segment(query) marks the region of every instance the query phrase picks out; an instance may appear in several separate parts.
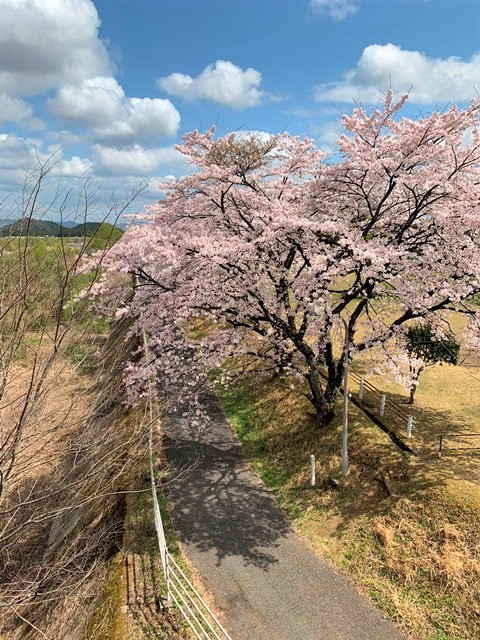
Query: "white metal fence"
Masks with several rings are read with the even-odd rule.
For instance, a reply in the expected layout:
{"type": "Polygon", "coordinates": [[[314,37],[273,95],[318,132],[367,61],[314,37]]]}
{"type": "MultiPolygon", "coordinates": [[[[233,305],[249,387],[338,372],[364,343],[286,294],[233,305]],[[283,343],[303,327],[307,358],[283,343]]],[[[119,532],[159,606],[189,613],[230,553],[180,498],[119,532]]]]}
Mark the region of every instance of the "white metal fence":
{"type": "MultiPolygon", "coordinates": [[[[165,582],[167,603],[176,607],[180,612],[196,638],[200,640],[233,640],[207,604],[188,578],[185,573],[168,550],[157,493],[154,463],[153,430],[156,423],[156,413],[155,409],[156,397],[154,386],[151,382],[147,397],[147,408],[149,419],[149,456],[150,476],[152,493],[154,521],[165,582]]],[[[144,334],[144,347],[148,350],[148,343],[144,334]]]]}
{"type": "Polygon", "coordinates": [[[382,421],[387,421],[389,425],[405,430],[406,439],[412,438],[412,431],[416,425],[415,417],[410,411],[406,411],[404,407],[376,387],[364,378],[350,371],[350,377],[358,383],[358,391],[357,395],[358,399],[362,404],[371,406],[374,410],[378,410],[378,414],[382,421]]]}

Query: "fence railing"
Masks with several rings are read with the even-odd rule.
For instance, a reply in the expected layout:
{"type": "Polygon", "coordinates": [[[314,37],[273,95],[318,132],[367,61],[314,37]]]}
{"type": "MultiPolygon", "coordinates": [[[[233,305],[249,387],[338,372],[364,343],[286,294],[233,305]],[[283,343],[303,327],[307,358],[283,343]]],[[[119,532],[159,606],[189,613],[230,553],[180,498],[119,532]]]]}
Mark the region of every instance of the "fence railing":
{"type": "MultiPolygon", "coordinates": [[[[147,397],[147,410],[149,421],[149,461],[153,506],[153,518],[155,526],[165,583],[167,605],[174,605],[180,612],[196,638],[200,640],[232,640],[230,636],[176,561],[174,557],[169,553],[165,535],[156,487],[154,460],[153,433],[157,418],[156,407],[156,395],[153,380],[149,386],[147,397]]],[[[144,334],[144,348],[148,351],[148,343],[144,334]]]]}
{"type": "MultiPolygon", "coordinates": [[[[383,420],[387,419],[389,423],[394,423],[405,428],[406,439],[410,439],[412,435],[412,431],[416,425],[415,417],[398,403],[393,400],[367,380],[355,373],[349,371],[349,376],[358,383],[358,390],[357,395],[359,401],[377,409],[379,417],[383,420]]],[[[463,442],[464,446],[448,446],[445,452],[480,451],[480,433],[451,433],[436,434],[435,443],[435,448],[440,459],[445,451],[445,440],[455,440],[461,444],[464,437],[469,440],[463,442]],[[475,446],[469,446],[471,438],[479,443],[475,446]]]]}
{"type": "Polygon", "coordinates": [[[167,567],[171,595],[173,601],[194,633],[195,637],[201,640],[209,640],[213,638],[217,640],[231,640],[231,638],[180,567],[173,557],[167,553],[169,560],[167,567]]]}
{"type": "Polygon", "coordinates": [[[438,458],[441,458],[444,451],[444,444],[446,439],[456,439],[469,438],[478,439],[478,445],[473,447],[469,446],[465,446],[455,447],[448,446],[447,452],[458,451],[476,450],[480,451],[480,433],[445,433],[443,434],[438,434],[436,437],[435,446],[438,454],[438,458]]]}
{"type": "MultiPolygon", "coordinates": [[[[201,640],[231,640],[231,638],[174,558],[168,551],[157,494],[153,463],[153,428],[154,420],[151,420],[150,425],[149,444],[150,468],[154,517],[154,521],[165,581],[167,603],[176,606],[197,638],[201,640]]],[[[149,405],[153,399],[149,399],[149,405]]]]}
{"type": "Polygon", "coordinates": [[[387,421],[405,432],[406,439],[412,438],[412,431],[415,426],[415,416],[410,412],[406,411],[404,407],[392,399],[385,393],[364,378],[355,373],[350,371],[349,374],[350,379],[355,380],[358,384],[358,400],[362,403],[374,408],[378,410],[378,414],[382,421],[387,421]]]}

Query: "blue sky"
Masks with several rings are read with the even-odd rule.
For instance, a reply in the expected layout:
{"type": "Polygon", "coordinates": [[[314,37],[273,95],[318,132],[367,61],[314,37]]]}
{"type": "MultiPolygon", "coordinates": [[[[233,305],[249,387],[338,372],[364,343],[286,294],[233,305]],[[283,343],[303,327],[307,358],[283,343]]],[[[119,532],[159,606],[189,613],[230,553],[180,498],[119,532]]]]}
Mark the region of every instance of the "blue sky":
{"type": "MultiPolygon", "coordinates": [[[[376,104],[390,83],[397,94],[413,88],[407,112],[416,117],[453,103],[464,103],[480,91],[480,2],[476,0],[241,0],[179,0],[164,2],[157,0],[0,0],[0,194],[15,192],[37,156],[42,160],[56,150],[57,164],[51,178],[76,190],[88,179],[103,197],[149,183],[142,201],[154,201],[162,195],[157,186],[160,179],[184,174],[189,168],[174,147],[183,132],[217,125],[218,134],[240,130],[276,133],[283,130],[314,138],[320,148],[333,149],[341,112],[350,112],[355,100],[367,107],[376,104]]],[[[6,205],[0,217],[6,217],[6,205]]]]}

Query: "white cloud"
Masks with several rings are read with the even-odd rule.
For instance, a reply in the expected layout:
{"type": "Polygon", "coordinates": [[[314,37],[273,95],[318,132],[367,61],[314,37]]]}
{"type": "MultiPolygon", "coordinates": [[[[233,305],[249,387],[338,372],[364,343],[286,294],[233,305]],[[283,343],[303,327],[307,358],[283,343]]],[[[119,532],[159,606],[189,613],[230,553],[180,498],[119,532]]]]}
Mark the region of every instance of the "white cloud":
{"type": "MultiPolygon", "coordinates": [[[[41,142],[39,146],[30,144],[24,139],[20,137],[15,133],[2,133],[0,136],[0,202],[6,196],[8,196],[6,206],[10,206],[14,207],[15,197],[11,197],[20,194],[28,176],[38,165],[39,161],[45,160],[45,155],[40,151],[41,142]]],[[[14,212],[14,208],[8,214],[4,208],[0,212],[0,217],[9,217],[14,212]]]]}
{"type": "Polygon", "coordinates": [[[158,148],[146,149],[137,144],[127,149],[119,149],[97,145],[93,145],[93,156],[97,173],[101,175],[113,175],[146,176],[158,173],[161,166],[165,166],[173,173],[187,171],[190,167],[186,162],[185,157],[172,146],[158,148]]]}
{"type": "Polygon", "coordinates": [[[59,175],[65,178],[82,178],[84,179],[90,176],[92,172],[93,164],[88,158],[81,158],[75,155],[68,159],[62,159],[54,168],[54,175],[59,175]]]}
{"type": "Polygon", "coordinates": [[[66,145],[66,146],[74,144],[81,142],[81,137],[78,135],[71,132],[67,130],[63,130],[51,131],[49,133],[49,139],[56,141],[60,145],[66,145]]]}
{"type": "Polygon", "coordinates": [[[95,6],[91,0],[0,0],[0,89],[12,96],[21,95],[33,95],[66,83],[75,84],[90,76],[109,73],[113,70],[107,52],[97,33],[100,22],[95,6]]]}
{"type": "Polygon", "coordinates": [[[23,169],[27,169],[32,160],[31,149],[22,138],[20,138],[14,133],[8,134],[0,134],[0,170],[23,169]]]}
{"type": "Polygon", "coordinates": [[[63,152],[58,146],[52,145],[44,149],[43,140],[32,138],[26,140],[13,133],[8,134],[0,134],[0,183],[4,185],[15,185],[17,189],[31,172],[35,173],[43,162],[52,167],[51,176],[60,176],[64,178],[79,178],[84,179],[91,175],[93,164],[89,159],[73,156],[69,159],[63,158],[63,152]]]}
{"type": "Polygon", "coordinates": [[[26,120],[32,117],[33,111],[31,107],[27,103],[20,99],[9,96],[4,92],[0,92],[0,124],[7,122],[18,122],[26,120]]]}
{"type": "Polygon", "coordinates": [[[61,119],[71,126],[82,127],[97,127],[108,126],[119,114],[122,102],[125,96],[124,91],[114,78],[109,76],[101,76],[83,80],[79,85],[67,84],[59,89],[56,96],[48,100],[48,109],[51,114],[61,119]]]}
{"type": "Polygon", "coordinates": [[[314,12],[320,15],[327,15],[335,21],[340,21],[345,19],[354,14],[358,11],[359,7],[356,0],[311,0],[310,5],[314,12]]]}
{"type": "Polygon", "coordinates": [[[148,183],[149,189],[143,192],[128,211],[133,214],[146,202],[154,203],[164,194],[157,185],[165,179],[156,176],[167,175],[166,179],[176,179],[172,173],[179,175],[191,170],[184,157],[172,147],[146,150],[140,147],[134,147],[126,151],[96,146],[93,159],[76,156],[64,158],[61,149],[52,145],[46,148],[42,146],[42,141],[34,139],[25,140],[14,134],[2,133],[0,137],[0,202],[4,201],[0,211],[0,217],[14,217],[20,215],[22,208],[22,188],[30,189],[32,185],[24,182],[29,175],[33,176],[39,167],[39,161],[52,164],[52,170],[45,182],[36,207],[35,216],[58,220],[58,213],[52,203],[70,194],[65,214],[70,220],[79,215],[76,206],[79,193],[83,193],[87,180],[91,200],[88,215],[89,220],[101,219],[112,202],[112,194],[120,194],[119,201],[124,193],[129,193],[148,183]],[[165,173],[156,171],[160,165],[166,168],[165,173]]]}
{"type": "Polygon", "coordinates": [[[205,99],[236,109],[242,109],[258,105],[269,96],[260,88],[262,77],[260,72],[252,68],[244,70],[229,61],[218,60],[212,65],[208,65],[196,78],[180,73],[175,73],[157,80],[158,87],[170,95],[182,98],[187,101],[205,99]]]}
{"type": "Polygon", "coordinates": [[[242,140],[249,139],[253,137],[254,138],[262,142],[268,142],[275,134],[266,131],[260,130],[239,130],[234,132],[237,139],[242,140]]]}
{"type": "Polygon", "coordinates": [[[328,152],[334,152],[337,148],[335,144],[339,137],[341,130],[338,121],[328,121],[319,125],[311,127],[311,131],[319,145],[322,150],[328,152]]]}
{"type": "Polygon", "coordinates": [[[374,44],[365,48],[355,69],[348,71],[342,80],[328,84],[322,84],[315,87],[315,99],[319,101],[328,100],[350,102],[361,100],[368,102],[377,102],[382,92],[391,85],[397,94],[410,92],[412,102],[426,104],[438,101],[442,102],[470,100],[476,93],[475,87],[480,88],[480,53],[475,54],[469,61],[464,61],[457,57],[450,57],[445,59],[431,58],[420,52],[404,50],[396,45],[390,43],[385,45],[374,44]]]}
{"type": "Polygon", "coordinates": [[[107,127],[93,129],[92,136],[97,142],[117,146],[127,145],[134,142],[146,144],[158,143],[158,138],[163,137],[171,138],[175,136],[178,130],[180,122],[180,114],[169,100],[144,98],[129,98],[124,101],[121,108],[122,119],[120,117],[107,127]]]}
{"type": "Polygon", "coordinates": [[[59,118],[69,126],[91,129],[89,136],[94,142],[114,146],[123,146],[135,143],[151,144],[157,142],[159,137],[173,137],[177,132],[180,122],[180,115],[171,102],[165,99],[135,98],[126,97],[122,88],[113,77],[105,76],[86,79],[79,85],[67,85],[59,89],[56,96],[48,101],[48,107],[51,114],[59,118]]]}

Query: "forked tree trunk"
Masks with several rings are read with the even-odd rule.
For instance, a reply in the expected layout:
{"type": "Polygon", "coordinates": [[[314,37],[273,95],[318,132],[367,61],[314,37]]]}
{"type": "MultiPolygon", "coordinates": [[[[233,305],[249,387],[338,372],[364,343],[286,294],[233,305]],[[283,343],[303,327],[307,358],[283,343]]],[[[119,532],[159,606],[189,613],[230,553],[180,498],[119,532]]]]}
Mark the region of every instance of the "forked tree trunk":
{"type": "Polygon", "coordinates": [[[336,385],[337,377],[334,373],[328,376],[328,382],[321,374],[321,368],[319,362],[315,362],[310,364],[310,371],[307,377],[310,389],[309,399],[316,411],[319,421],[320,428],[326,427],[331,422],[335,415],[335,409],[336,401],[340,387],[340,383],[336,385]]]}
{"type": "Polygon", "coordinates": [[[416,390],[416,385],[412,385],[410,388],[409,399],[408,404],[414,404],[414,398],[416,390]]]}
{"type": "MultiPolygon", "coordinates": [[[[426,367],[421,367],[418,371],[414,372],[413,380],[410,388],[408,405],[409,404],[414,404],[415,399],[414,401],[416,391],[418,386],[418,382],[420,374],[424,369],[426,367]]],[[[412,367],[411,370],[412,372],[412,367]]]]}

